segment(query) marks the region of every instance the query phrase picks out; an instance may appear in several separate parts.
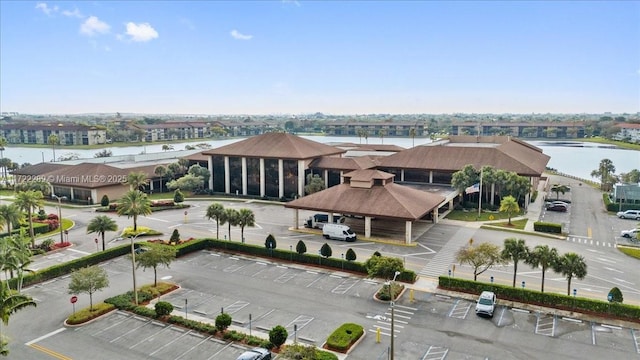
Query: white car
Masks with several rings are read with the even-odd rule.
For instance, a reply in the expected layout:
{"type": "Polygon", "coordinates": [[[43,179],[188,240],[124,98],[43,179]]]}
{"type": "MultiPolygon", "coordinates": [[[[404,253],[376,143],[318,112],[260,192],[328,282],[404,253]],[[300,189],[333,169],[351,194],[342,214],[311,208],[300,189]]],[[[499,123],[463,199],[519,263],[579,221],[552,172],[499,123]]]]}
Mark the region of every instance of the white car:
{"type": "Polygon", "coordinates": [[[631,219],[640,220],[640,210],[628,210],[626,211],[617,213],[617,216],[622,219],[631,219]]]}
{"type": "Polygon", "coordinates": [[[640,233],[640,229],[633,229],[629,230],[625,230],[621,231],[621,236],[623,237],[635,239],[637,238],[639,233],[640,233]]]}
{"type": "Polygon", "coordinates": [[[477,315],[484,315],[492,317],[496,307],[497,299],[495,293],[488,291],[483,291],[478,299],[476,304],[475,311],[477,315]]]}

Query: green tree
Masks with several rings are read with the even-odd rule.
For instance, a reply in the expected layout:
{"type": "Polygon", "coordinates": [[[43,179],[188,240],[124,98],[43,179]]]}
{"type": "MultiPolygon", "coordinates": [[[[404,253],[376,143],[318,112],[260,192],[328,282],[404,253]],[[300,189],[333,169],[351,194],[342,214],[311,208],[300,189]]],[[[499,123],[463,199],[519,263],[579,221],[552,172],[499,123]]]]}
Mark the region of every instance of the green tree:
{"type": "Polygon", "coordinates": [[[15,185],[15,190],[18,192],[31,190],[35,191],[39,191],[45,196],[50,195],[51,188],[51,184],[49,182],[42,180],[38,180],[36,181],[31,181],[21,182],[15,185]]]}
{"type": "Polygon", "coordinates": [[[587,265],[584,258],[576,253],[571,252],[563,255],[559,257],[557,262],[554,265],[554,271],[562,274],[567,280],[567,295],[570,295],[571,286],[571,282],[574,277],[582,281],[587,274],[587,265]]]}
{"type": "Polygon", "coordinates": [[[238,211],[237,224],[241,229],[241,241],[244,242],[244,228],[247,226],[251,227],[255,226],[255,216],[252,210],[244,208],[243,208],[238,211]]]}
{"type": "Polygon", "coordinates": [[[213,204],[209,205],[206,211],[206,218],[210,220],[212,219],[215,220],[216,224],[216,238],[219,239],[219,233],[220,221],[221,219],[224,215],[225,210],[222,204],[218,203],[211,203],[213,204]]]}
{"type": "Polygon", "coordinates": [[[613,287],[608,294],[608,298],[610,295],[610,302],[618,303],[622,303],[623,301],[623,295],[621,291],[618,287],[613,287]]]}
{"type": "Polygon", "coordinates": [[[323,179],[317,174],[308,174],[306,178],[306,184],[304,188],[305,192],[307,195],[315,193],[325,189],[325,185],[323,179]]]}
{"type": "Polygon", "coordinates": [[[518,264],[520,260],[526,260],[529,250],[525,243],[525,240],[521,239],[509,238],[504,240],[504,245],[503,249],[501,253],[502,258],[507,261],[513,261],[514,265],[513,281],[512,286],[515,287],[517,274],[518,264]]]}
{"type": "Polygon", "coordinates": [[[458,171],[453,173],[451,182],[452,186],[460,193],[464,194],[466,188],[480,182],[479,181],[479,174],[472,165],[465,165],[462,169],[458,171]]]}
{"type": "Polygon", "coordinates": [[[378,131],[378,135],[379,135],[381,139],[381,143],[384,144],[384,136],[386,135],[386,131],[385,129],[381,129],[378,131]]]}
{"type": "Polygon", "coordinates": [[[621,174],[621,180],[626,183],[640,183],[640,170],[636,169],[632,169],[630,172],[621,174]]]}
{"type": "Polygon", "coordinates": [[[6,223],[7,234],[11,235],[12,228],[12,224],[19,224],[23,218],[23,214],[20,209],[16,204],[10,203],[12,204],[0,204],[0,219],[6,223]]]}
{"type": "Polygon", "coordinates": [[[547,245],[538,245],[530,252],[524,262],[535,268],[541,268],[541,292],[544,292],[545,275],[548,268],[552,268],[557,261],[559,256],[556,248],[551,248],[547,245]]]}
{"type": "Polygon", "coordinates": [[[223,332],[230,326],[232,322],[232,318],[229,314],[225,313],[223,313],[216,316],[215,321],[215,326],[217,330],[223,332]]]}
{"type": "Polygon", "coordinates": [[[602,159],[599,164],[598,169],[591,172],[591,176],[595,178],[599,178],[600,180],[602,190],[607,191],[611,190],[612,186],[616,181],[614,174],[616,169],[613,163],[610,159],[602,159]]]}
{"type": "Polygon", "coordinates": [[[116,211],[119,216],[127,215],[127,218],[133,218],[133,232],[137,234],[137,222],[138,216],[144,216],[152,214],[151,206],[151,202],[145,194],[139,190],[129,190],[123,197],[118,204],[116,211]]]}
{"type": "Polygon", "coordinates": [[[345,258],[348,261],[355,261],[356,259],[356,254],[354,250],[350,248],[349,248],[346,253],[345,258]]]}
{"type": "Polygon", "coordinates": [[[101,206],[105,207],[109,206],[110,202],[109,198],[105,193],[101,199],[101,203],[100,201],[101,206]]]}
{"type": "MultiPolygon", "coordinates": [[[[3,152],[4,152],[8,142],[7,141],[4,137],[0,137],[0,160],[4,160],[4,157],[3,152]]],[[[3,166],[3,179],[5,183],[7,180],[7,170],[6,166],[3,166]]]]}
{"type": "Polygon", "coordinates": [[[411,128],[409,131],[409,135],[412,139],[412,148],[415,147],[415,142],[416,130],[415,128],[411,128]]]}
{"type": "Polygon", "coordinates": [[[177,228],[175,229],[174,229],[170,238],[170,241],[168,241],[172,244],[177,244],[180,240],[180,234],[177,228]]]}
{"type": "Polygon", "coordinates": [[[461,264],[469,264],[473,269],[474,277],[474,281],[477,281],[477,276],[483,273],[493,266],[504,263],[501,254],[500,248],[496,245],[488,243],[482,243],[476,246],[475,247],[471,240],[468,245],[460,249],[456,254],[456,260],[461,264]]]}
{"type": "Polygon", "coordinates": [[[92,297],[94,293],[103,289],[109,286],[109,282],[106,270],[96,265],[77,269],[71,273],[71,279],[68,288],[68,294],[74,294],[87,293],[90,298],[90,311],[93,311],[93,306],[92,297]]]}
{"type": "Polygon", "coordinates": [[[175,148],[172,145],[168,144],[163,144],[162,146],[162,150],[166,152],[167,151],[172,150],[175,148]]]}
{"type": "Polygon", "coordinates": [[[208,168],[203,167],[197,164],[195,164],[190,167],[189,166],[188,174],[193,176],[202,178],[203,185],[204,184],[208,183],[211,174],[208,168]]]}
{"type": "MultiPolygon", "coordinates": [[[[17,193],[15,197],[15,204],[22,210],[27,212],[27,218],[29,225],[29,233],[32,245],[32,247],[35,247],[35,239],[33,227],[33,211],[43,206],[43,196],[42,192],[38,191],[29,190],[27,191],[22,191],[17,193]]],[[[59,219],[60,223],[60,226],[62,226],[62,219],[59,219]]]]}
{"type": "Polygon", "coordinates": [[[160,192],[163,192],[163,187],[162,183],[163,183],[164,176],[166,176],[168,171],[166,167],[162,165],[160,165],[154,168],[154,175],[159,176],[160,178],[160,192]]]}
{"type": "Polygon", "coordinates": [[[307,249],[305,243],[301,240],[300,239],[296,245],[296,252],[301,255],[307,252],[307,249]]]}
{"type": "Polygon", "coordinates": [[[320,253],[323,257],[328,258],[332,256],[332,250],[330,246],[326,243],[324,243],[321,248],[320,251],[320,253]]]}
{"type": "Polygon", "coordinates": [[[135,172],[130,172],[127,177],[125,184],[129,185],[131,190],[143,190],[148,185],[149,181],[147,174],[141,171],[135,172]]]}
{"type": "MultiPolygon", "coordinates": [[[[6,281],[0,281],[0,317],[4,326],[8,326],[9,322],[10,316],[16,312],[31,306],[36,307],[37,305],[35,301],[29,296],[12,291],[8,286],[6,281]]],[[[0,351],[4,356],[8,355],[8,350],[6,347],[6,342],[0,330],[0,351]]]]}
{"type": "Polygon", "coordinates": [[[47,139],[48,144],[52,146],[53,158],[53,162],[57,161],[56,160],[55,151],[55,146],[59,144],[60,142],[60,141],[57,135],[53,134],[51,134],[50,136],[49,134],[48,141],[47,139]]]}
{"type": "Polygon", "coordinates": [[[180,189],[176,189],[174,192],[174,202],[178,204],[184,202],[184,196],[180,189]]]}
{"type": "Polygon", "coordinates": [[[402,259],[398,258],[381,256],[376,256],[374,255],[365,261],[364,266],[367,271],[369,277],[380,277],[386,279],[392,279],[396,271],[402,272],[404,268],[402,259]]]}
{"type": "Polygon", "coordinates": [[[280,325],[277,325],[269,331],[269,341],[277,348],[278,348],[286,342],[288,335],[287,329],[280,325]]]}
{"type": "Polygon", "coordinates": [[[155,305],[155,311],[157,316],[160,317],[170,315],[174,308],[172,304],[168,302],[164,301],[158,301],[155,305]]]}
{"type": "Polygon", "coordinates": [[[169,269],[171,263],[176,257],[177,252],[176,247],[159,244],[149,243],[147,246],[148,250],[140,253],[136,257],[136,268],[142,267],[144,269],[150,268],[153,269],[154,275],[154,286],[157,286],[157,268],[162,265],[169,269]]]}
{"type": "Polygon", "coordinates": [[[567,185],[561,184],[553,184],[550,189],[550,191],[556,193],[556,200],[559,200],[559,194],[561,193],[564,195],[568,190],[569,192],[569,188],[567,185]]]}
{"type": "Polygon", "coordinates": [[[268,249],[275,249],[277,245],[275,238],[272,234],[270,234],[266,237],[265,242],[265,247],[268,249]]]}
{"type": "Polygon", "coordinates": [[[226,222],[228,226],[228,237],[230,241],[231,239],[231,227],[233,226],[237,226],[238,224],[238,211],[232,208],[226,208],[225,211],[223,219],[224,219],[224,222],[220,221],[223,223],[226,222]]]}
{"type": "Polygon", "coordinates": [[[95,233],[100,234],[102,242],[102,250],[106,251],[105,234],[108,231],[117,231],[118,227],[116,222],[108,216],[104,215],[100,215],[90,220],[87,226],[87,234],[95,233]]]}
{"type": "Polygon", "coordinates": [[[193,191],[201,189],[204,187],[204,179],[200,176],[196,176],[192,174],[187,174],[175,180],[169,181],[166,185],[168,189],[182,189],[186,191],[193,191]]]}
{"type": "Polygon", "coordinates": [[[513,196],[509,195],[504,197],[501,201],[499,211],[502,212],[506,212],[508,215],[508,224],[512,226],[511,220],[512,216],[514,213],[518,213],[520,210],[519,206],[516,200],[513,196]]]}

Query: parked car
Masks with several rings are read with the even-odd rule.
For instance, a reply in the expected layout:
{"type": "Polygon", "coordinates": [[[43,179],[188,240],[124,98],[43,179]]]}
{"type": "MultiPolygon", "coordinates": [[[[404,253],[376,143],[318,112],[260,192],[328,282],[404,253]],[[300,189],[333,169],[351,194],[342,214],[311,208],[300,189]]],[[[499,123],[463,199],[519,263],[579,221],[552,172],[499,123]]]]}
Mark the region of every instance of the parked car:
{"type": "Polygon", "coordinates": [[[617,216],[622,219],[631,219],[640,220],[640,210],[625,210],[627,211],[617,213],[617,216]]]}
{"type": "Polygon", "coordinates": [[[557,200],[555,201],[548,201],[544,204],[548,205],[546,206],[558,204],[562,205],[569,206],[569,203],[568,203],[564,201],[557,200]]]}
{"type": "Polygon", "coordinates": [[[238,360],[271,360],[272,358],[270,351],[267,350],[263,348],[254,348],[243,353],[236,359],[238,360]]]}
{"type": "Polygon", "coordinates": [[[629,238],[636,239],[639,233],[640,233],[640,229],[633,229],[629,230],[625,230],[621,231],[621,236],[624,237],[629,238]]]}
{"type": "Polygon", "coordinates": [[[566,204],[556,203],[551,203],[546,206],[546,209],[550,211],[565,212],[568,210],[568,206],[566,204]]]}
{"type": "Polygon", "coordinates": [[[495,293],[488,291],[483,291],[478,299],[476,304],[475,311],[477,315],[485,315],[493,318],[494,311],[496,306],[497,300],[495,293]]]}

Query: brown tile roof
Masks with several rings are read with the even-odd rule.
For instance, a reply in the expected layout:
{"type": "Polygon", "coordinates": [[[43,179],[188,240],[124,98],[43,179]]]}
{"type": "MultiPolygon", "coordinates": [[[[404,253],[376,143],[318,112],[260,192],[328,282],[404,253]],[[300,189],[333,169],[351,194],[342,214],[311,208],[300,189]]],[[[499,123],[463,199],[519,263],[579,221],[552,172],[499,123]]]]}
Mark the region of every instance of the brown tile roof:
{"type": "Polygon", "coordinates": [[[332,157],[326,156],[312,161],[309,166],[310,168],[319,169],[344,170],[353,170],[366,169],[371,168],[376,166],[376,163],[372,159],[368,157],[348,158],[332,157]]]}
{"type": "Polygon", "coordinates": [[[345,143],[334,143],[333,146],[340,148],[356,151],[373,151],[396,152],[400,152],[406,149],[398,145],[386,144],[367,144],[345,143]]]}
{"type": "Polygon", "coordinates": [[[344,174],[344,178],[349,178],[353,181],[367,182],[375,179],[379,179],[386,180],[391,179],[396,176],[393,174],[378,170],[372,170],[366,169],[368,170],[360,170],[354,171],[344,174]]]}
{"type": "Polygon", "coordinates": [[[515,172],[523,176],[539,176],[545,169],[550,157],[542,153],[541,149],[521,141],[504,137],[490,137],[496,140],[492,143],[480,136],[480,142],[465,141],[468,139],[457,139],[449,143],[441,142],[437,145],[428,145],[418,146],[380,159],[380,166],[384,168],[393,168],[416,169],[435,170],[455,172],[470,164],[479,169],[483,166],[488,165],[498,169],[515,172]],[[468,146],[460,145],[467,142],[468,146]]]}
{"type": "Polygon", "coordinates": [[[228,145],[205,151],[204,155],[240,156],[238,157],[257,157],[283,159],[309,159],[324,156],[341,154],[345,152],[344,150],[286,133],[268,133],[256,136],[228,145]]]}
{"type": "Polygon", "coordinates": [[[204,154],[204,151],[200,151],[202,152],[195,153],[184,157],[182,158],[193,161],[208,161],[210,158],[210,156],[204,154]]]}
{"type": "Polygon", "coordinates": [[[61,168],[66,168],[72,165],[61,164],[57,163],[44,162],[22,168],[14,170],[11,174],[18,175],[23,175],[27,176],[32,175],[38,175],[38,176],[57,170],[61,168]]]}
{"type": "Polygon", "coordinates": [[[311,210],[385,218],[405,220],[416,220],[421,218],[445,200],[443,196],[437,195],[414,189],[394,183],[389,183],[384,186],[374,186],[370,188],[354,188],[345,183],[324,190],[292,201],[283,205],[288,208],[311,210]]]}

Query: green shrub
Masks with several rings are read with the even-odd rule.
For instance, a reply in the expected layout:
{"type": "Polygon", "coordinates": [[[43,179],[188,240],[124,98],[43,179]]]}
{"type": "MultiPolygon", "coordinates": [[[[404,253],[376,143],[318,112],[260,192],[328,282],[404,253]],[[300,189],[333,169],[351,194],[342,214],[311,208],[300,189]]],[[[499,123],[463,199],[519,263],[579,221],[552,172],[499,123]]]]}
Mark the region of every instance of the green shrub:
{"type": "Polygon", "coordinates": [[[87,307],[76,312],[69,317],[66,322],[70,325],[75,325],[84,323],[97,317],[107,313],[117,308],[110,304],[104,303],[94,304],[92,311],[87,307]]]}
{"type": "Polygon", "coordinates": [[[173,199],[175,203],[180,203],[184,202],[184,196],[180,189],[176,189],[174,192],[174,197],[173,199]]]}
{"type": "Polygon", "coordinates": [[[287,341],[288,334],[287,330],[283,327],[284,326],[278,325],[274,327],[269,331],[269,338],[270,342],[274,345],[274,347],[278,348],[287,341]]]}
{"type": "Polygon", "coordinates": [[[292,344],[286,346],[283,351],[279,354],[286,359],[302,359],[325,360],[337,360],[338,358],[335,354],[325,351],[320,350],[313,346],[308,346],[301,344],[292,344]]]}
{"type": "Polygon", "coordinates": [[[609,295],[611,295],[611,302],[622,303],[623,301],[623,295],[621,291],[618,287],[615,287],[610,290],[609,295]]]}
{"type": "Polygon", "coordinates": [[[218,315],[215,320],[215,325],[216,329],[220,331],[224,331],[231,325],[232,321],[232,319],[230,315],[225,313],[221,313],[223,314],[218,315]]]}
{"type": "Polygon", "coordinates": [[[164,301],[160,301],[155,304],[155,311],[158,316],[163,316],[171,314],[174,308],[172,304],[168,302],[164,301]]]}
{"type": "Polygon", "coordinates": [[[364,328],[360,325],[352,323],[345,323],[333,332],[329,337],[326,343],[329,349],[344,352],[350,348],[364,333],[364,328]]]}
{"type": "Polygon", "coordinates": [[[108,207],[110,202],[109,198],[105,193],[101,199],[101,203],[100,201],[101,206],[106,207],[108,207]]]}
{"type": "Polygon", "coordinates": [[[172,244],[176,244],[178,243],[180,239],[180,235],[178,229],[174,229],[170,238],[170,241],[168,241],[172,244]]]}
{"type": "Polygon", "coordinates": [[[158,316],[154,309],[151,309],[144,306],[134,306],[133,310],[132,310],[135,314],[146,317],[153,318],[158,317],[158,316]]]}
{"type": "Polygon", "coordinates": [[[537,221],[539,222],[534,222],[534,231],[536,231],[548,233],[561,234],[562,230],[562,225],[560,224],[544,222],[537,221]]]}

